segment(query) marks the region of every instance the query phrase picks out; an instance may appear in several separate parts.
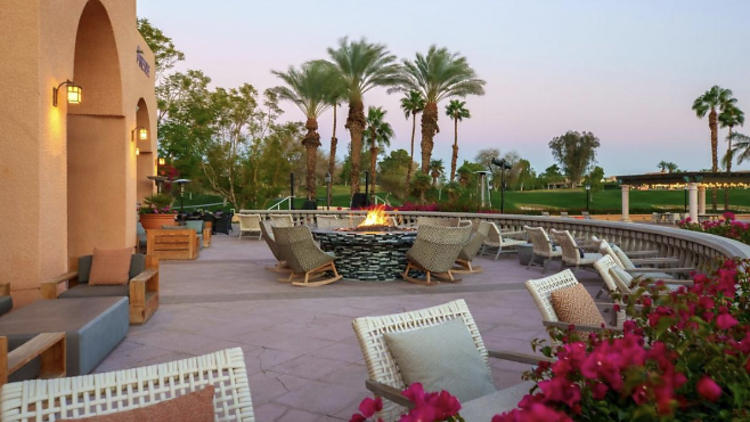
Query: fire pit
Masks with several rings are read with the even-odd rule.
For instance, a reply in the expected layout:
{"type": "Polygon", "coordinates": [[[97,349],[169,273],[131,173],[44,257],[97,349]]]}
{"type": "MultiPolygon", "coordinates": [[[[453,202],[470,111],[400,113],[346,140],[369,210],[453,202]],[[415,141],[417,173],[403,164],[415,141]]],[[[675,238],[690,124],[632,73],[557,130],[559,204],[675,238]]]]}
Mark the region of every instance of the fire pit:
{"type": "Polygon", "coordinates": [[[367,218],[359,226],[351,228],[317,229],[312,231],[324,251],[333,252],[336,256],[335,264],[340,274],[347,279],[363,281],[384,281],[399,278],[401,273],[405,270],[407,263],[405,253],[414,243],[417,233],[415,229],[403,228],[388,224],[391,220],[387,217],[382,207],[368,212],[367,218]]]}

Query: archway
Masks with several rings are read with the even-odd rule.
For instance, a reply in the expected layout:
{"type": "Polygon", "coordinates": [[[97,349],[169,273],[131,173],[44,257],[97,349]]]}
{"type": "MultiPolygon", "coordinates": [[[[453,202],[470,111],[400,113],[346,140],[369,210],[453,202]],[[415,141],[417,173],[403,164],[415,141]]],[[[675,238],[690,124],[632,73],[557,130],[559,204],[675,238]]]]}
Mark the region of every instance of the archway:
{"type": "Polygon", "coordinates": [[[136,180],[138,201],[142,203],[145,197],[154,193],[154,182],[147,177],[155,174],[155,167],[157,163],[157,155],[152,146],[152,136],[154,136],[151,130],[150,120],[148,106],[142,97],[138,103],[136,109],[136,124],[137,128],[136,137],[137,146],[140,152],[137,158],[136,180]],[[139,129],[146,129],[142,137],[139,129]]]}
{"type": "Polygon", "coordinates": [[[131,243],[126,238],[126,217],[130,215],[126,195],[129,157],[130,143],[122,108],[122,88],[118,55],[113,28],[107,11],[99,0],[90,0],[82,11],[76,37],[74,63],[74,80],[84,90],[81,104],[68,104],[67,127],[67,171],[68,257],[91,253],[94,247],[122,247],[131,243]]]}

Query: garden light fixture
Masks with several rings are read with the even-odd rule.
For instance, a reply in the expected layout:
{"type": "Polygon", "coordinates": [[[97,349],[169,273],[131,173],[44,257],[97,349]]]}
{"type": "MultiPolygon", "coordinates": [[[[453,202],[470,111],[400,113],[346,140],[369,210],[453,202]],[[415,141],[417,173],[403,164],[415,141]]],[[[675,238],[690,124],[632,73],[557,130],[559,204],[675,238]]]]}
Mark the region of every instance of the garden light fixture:
{"type": "Polygon", "coordinates": [[[53,87],[53,106],[57,107],[58,103],[58,97],[59,91],[63,86],[67,86],[67,100],[68,104],[80,104],[82,99],[82,91],[81,87],[77,85],[72,81],[67,80],[56,87],[57,88],[53,87]]]}
{"type": "Polygon", "coordinates": [[[143,127],[138,127],[132,131],[131,136],[131,142],[135,140],[135,139],[142,140],[144,141],[148,139],[148,129],[147,129],[143,127]]]}

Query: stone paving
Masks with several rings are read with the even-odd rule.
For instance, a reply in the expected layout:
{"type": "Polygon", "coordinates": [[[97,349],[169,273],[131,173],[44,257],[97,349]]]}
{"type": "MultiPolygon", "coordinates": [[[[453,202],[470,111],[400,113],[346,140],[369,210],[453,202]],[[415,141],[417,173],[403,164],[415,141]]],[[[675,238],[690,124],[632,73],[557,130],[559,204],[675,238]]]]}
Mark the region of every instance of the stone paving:
{"type": "MultiPolygon", "coordinates": [[[[220,235],[214,237],[212,247],[201,251],[200,258],[194,261],[162,261],[160,269],[161,307],[146,325],[131,327],[128,336],[97,368],[96,373],[161,363],[239,346],[244,350],[257,422],[348,421],[362,399],[370,395],[363,385],[368,373],[351,324],[353,318],[370,315],[382,315],[429,307],[460,298],[467,301],[488,349],[517,351],[531,353],[530,340],[546,336],[539,313],[523,284],[528,278],[540,278],[539,266],[528,270],[519,265],[515,255],[503,256],[496,262],[484,257],[474,260],[486,270],[482,274],[464,275],[462,283],[425,287],[402,282],[370,282],[342,281],[317,288],[304,288],[276,282],[277,274],[263,269],[276,263],[264,242],[220,235]]],[[[527,366],[494,360],[491,365],[496,387],[501,388],[517,384],[527,366]]],[[[579,270],[576,276],[594,293],[602,283],[595,273],[579,270]]]]}

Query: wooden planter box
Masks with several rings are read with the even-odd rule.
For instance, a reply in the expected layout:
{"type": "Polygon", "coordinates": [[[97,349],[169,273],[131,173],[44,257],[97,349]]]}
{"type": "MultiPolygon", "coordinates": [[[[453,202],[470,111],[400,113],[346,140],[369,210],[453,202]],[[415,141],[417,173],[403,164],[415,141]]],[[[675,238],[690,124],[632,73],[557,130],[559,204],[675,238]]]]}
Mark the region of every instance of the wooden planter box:
{"type": "Polygon", "coordinates": [[[147,254],[156,256],[161,260],[192,260],[198,257],[200,247],[199,240],[194,229],[152,229],[147,231],[147,254]]]}

